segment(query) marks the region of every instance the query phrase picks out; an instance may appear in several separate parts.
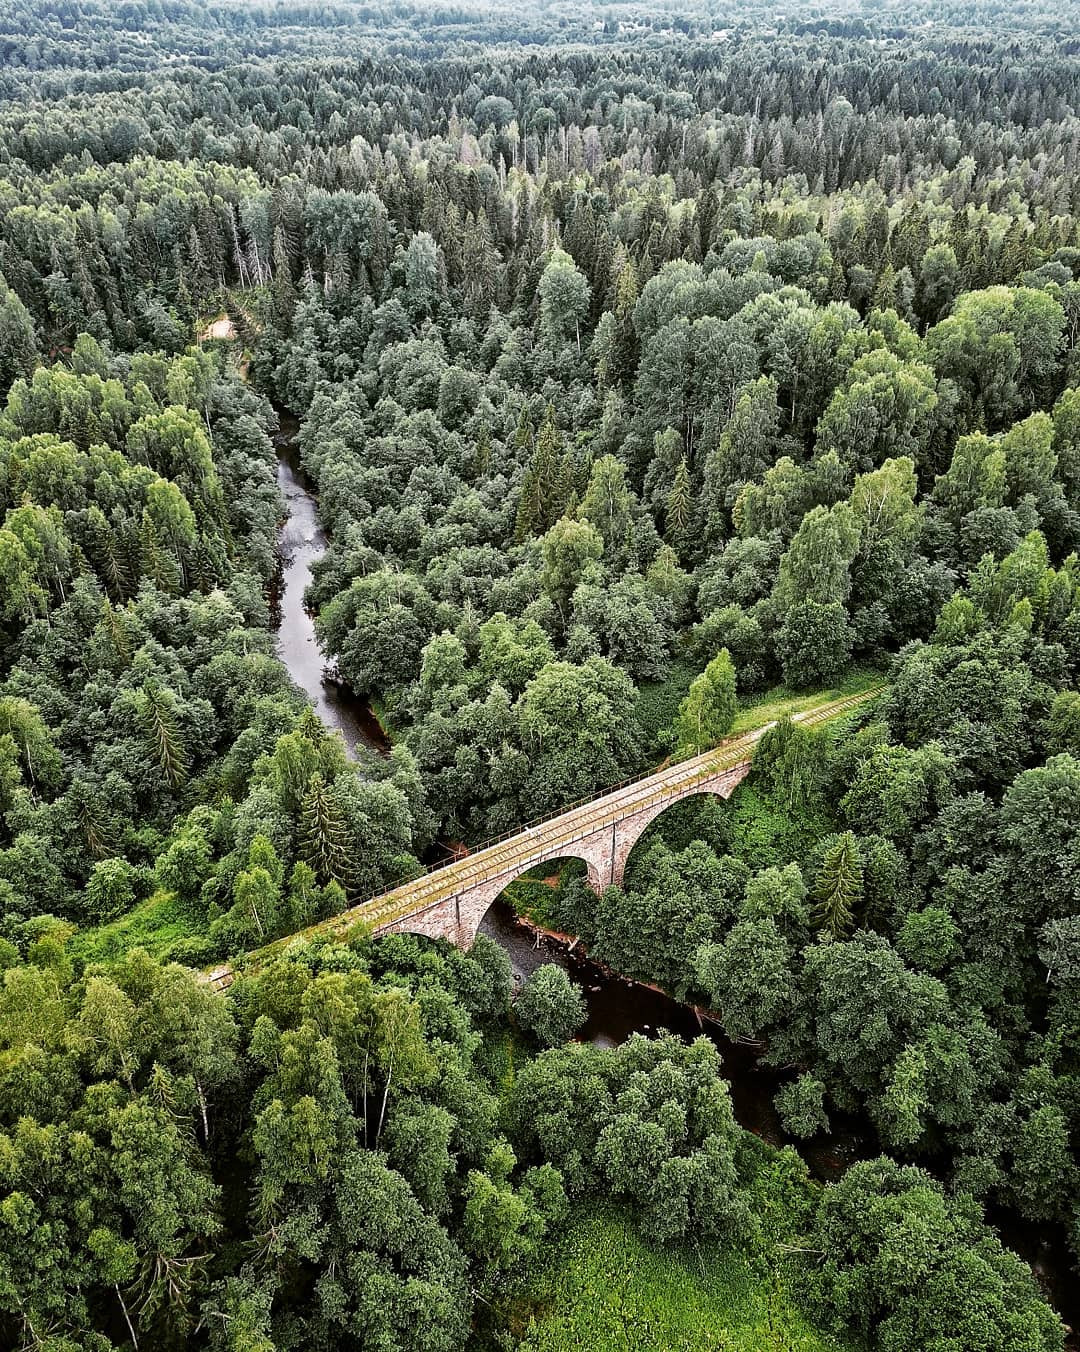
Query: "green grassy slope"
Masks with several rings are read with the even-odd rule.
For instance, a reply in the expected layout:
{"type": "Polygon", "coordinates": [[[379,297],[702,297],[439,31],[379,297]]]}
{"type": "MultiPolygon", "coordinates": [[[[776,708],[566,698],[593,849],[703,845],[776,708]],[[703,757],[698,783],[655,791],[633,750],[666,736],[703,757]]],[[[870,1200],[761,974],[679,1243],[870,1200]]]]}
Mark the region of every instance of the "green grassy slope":
{"type": "Polygon", "coordinates": [[[626,1218],[615,1211],[581,1211],[571,1221],[545,1266],[525,1282],[510,1304],[510,1324],[523,1352],[845,1352],[848,1346],[810,1326],[781,1281],[755,1273],[746,1256],[713,1243],[665,1248],[644,1242],[626,1218]]]}

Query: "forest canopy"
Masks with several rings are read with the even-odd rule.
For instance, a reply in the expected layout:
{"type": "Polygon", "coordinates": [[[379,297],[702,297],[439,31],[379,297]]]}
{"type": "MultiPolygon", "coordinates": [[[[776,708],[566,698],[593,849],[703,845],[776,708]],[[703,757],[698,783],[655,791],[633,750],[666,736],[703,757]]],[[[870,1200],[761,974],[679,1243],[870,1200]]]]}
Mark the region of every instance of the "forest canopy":
{"type": "Polygon", "coordinates": [[[605,1225],[644,1251],[742,1265],[767,1312],[756,1347],[847,1348],[1043,1352],[1064,1347],[1064,1323],[1006,1239],[1034,1225],[1067,1291],[1080,1249],[1080,169],[1080,58],[1071,14],[1037,3],[704,4],[215,3],[4,0],[0,34],[0,1344],[40,1351],[569,1348],[543,1316],[573,1283],[576,1237],[605,1225]],[[632,854],[623,883],[595,895],[572,868],[522,885],[534,921],[575,937],[608,969],[696,1004],[774,1080],[778,1151],[744,1132],[716,1041],[636,1036],[613,1048],[578,1041],[590,1004],[561,966],[540,966],[517,991],[504,952],[482,935],[469,953],[411,936],[311,936],[310,928],[459,850],[721,741],[742,718],[765,727],[751,776],[728,804],[698,799],[663,815],[632,854]],[[382,720],[386,755],[349,744],[317,716],[281,654],[281,464],[311,493],[326,542],[305,595],[329,675],[382,720]],[[824,1185],[798,1157],[852,1120],[864,1124],[866,1156],[824,1185]],[[884,690],[841,724],[814,732],[783,716],[835,690],[884,690]],[[231,959],[241,974],[225,994],[198,974],[231,959]],[[241,956],[306,931],[258,965],[241,956]],[[528,1294],[545,1260],[553,1286],[528,1294]]]}

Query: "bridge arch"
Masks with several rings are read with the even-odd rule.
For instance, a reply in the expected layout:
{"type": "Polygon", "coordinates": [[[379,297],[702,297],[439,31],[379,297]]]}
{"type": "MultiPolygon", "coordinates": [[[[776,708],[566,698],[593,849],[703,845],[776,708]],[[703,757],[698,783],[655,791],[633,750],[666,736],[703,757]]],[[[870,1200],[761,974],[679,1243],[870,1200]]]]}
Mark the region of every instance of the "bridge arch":
{"type": "Polygon", "coordinates": [[[672,807],[696,797],[710,796],[724,800],[728,799],[749,770],[748,765],[733,768],[720,775],[697,783],[683,791],[661,799],[621,819],[616,825],[612,855],[611,882],[621,886],[630,855],[647,828],[672,807]]]}
{"type": "Polygon", "coordinates": [[[563,861],[575,860],[584,864],[589,885],[597,894],[608,884],[605,875],[606,860],[593,842],[583,841],[573,846],[560,847],[529,863],[512,867],[500,875],[465,892],[459,897],[456,918],[459,943],[467,947],[471,945],[486,914],[508,887],[538,866],[563,861]]]}
{"type": "Polygon", "coordinates": [[[560,847],[542,853],[540,857],[514,864],[499,873],[434,902],[429,906],[402,916],[382,928],[380,932],[406,933],[436,938],[448,938],[466,948],[471,946],[487,913],[507,887],[537,867],[549,863],[573,860],[584,864],[589,885],[598,894],[609,882],[609,853],[598,848],[598,842],[586,840],[571,846],[560,847]]]}
{"type": "Polygon", "coordinates": [[[622,864],[617,863],[613,880],[621,886],[630,860],[635,850],[651,827],[670,812],[696,800],[709,799],[725,802],[731,795],[733,788],[720,785],[706,785],[659,805],[656,809],[628,819],[620,833],[619,856],[622,864]]]}

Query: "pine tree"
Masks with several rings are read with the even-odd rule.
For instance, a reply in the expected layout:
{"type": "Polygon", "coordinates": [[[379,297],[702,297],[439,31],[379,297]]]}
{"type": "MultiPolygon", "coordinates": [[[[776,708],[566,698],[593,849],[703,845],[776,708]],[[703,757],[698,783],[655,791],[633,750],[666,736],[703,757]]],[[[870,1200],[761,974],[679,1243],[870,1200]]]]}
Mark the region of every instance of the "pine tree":
{"type": "Polygon", "coordinates": [[[845,832],[826,853],[813,892],[817,905],[813,916],[820,928],[827,931],[836,939],[844,938],[854,924],[854,912],[862,898],[863,884],[862,864],[855,836],[852,832],[845,832]]]}

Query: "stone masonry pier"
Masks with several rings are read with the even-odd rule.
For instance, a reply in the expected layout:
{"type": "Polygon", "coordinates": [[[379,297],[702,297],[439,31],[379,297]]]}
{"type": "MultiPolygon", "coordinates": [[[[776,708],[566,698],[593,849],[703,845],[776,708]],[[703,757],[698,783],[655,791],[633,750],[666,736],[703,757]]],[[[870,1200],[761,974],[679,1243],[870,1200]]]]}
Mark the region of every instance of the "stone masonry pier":
{"type": "MultiPolygon", "coordinates": [[[[533,867],[574,857],[586,863],[589,885],[597,892],[622,881],[629,854],[645,829],[670,806],[698,794],[712,794],[726,800],[748,774],[756,744],[773,723],[733,738],[692,759],[676,762],[484,846],[302,932],[307,935],[345,933],[358,924],[366,924],[375,935],[402,931],[451,940],[464,948],[471,945],[487,910],[509,884],[533,867]]],[[[792,720],[803,725],[818,724],[849,712],[882,690],[879,686],[796,715],[792,720]]],[[[205,974],[218,988],[229,985],[233,970],[226,965],[205,974]]],[[[262,951],[280,950],[292,940],[287,938],[262,951]]]]}

